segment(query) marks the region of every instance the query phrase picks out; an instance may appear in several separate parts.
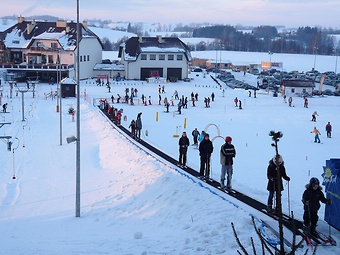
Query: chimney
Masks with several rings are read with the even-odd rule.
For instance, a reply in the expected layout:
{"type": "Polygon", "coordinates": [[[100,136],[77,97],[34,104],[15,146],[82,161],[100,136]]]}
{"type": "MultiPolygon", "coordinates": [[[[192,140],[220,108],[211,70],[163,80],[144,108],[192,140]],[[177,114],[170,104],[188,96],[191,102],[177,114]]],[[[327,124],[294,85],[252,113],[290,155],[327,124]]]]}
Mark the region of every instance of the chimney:
{"type": "Polygon", "coordinates": [[[82,24],[85,30],[89,29],[88,28],[88,24],[86,20],[83,20],[82,24]]]}
{"type": "Polygon", "coordinates": [[[66,28],[66,21],[64,20],[57,20],[56,25],[56,27],[62,28],[66,28]]]}
{"type": "Polygon", "coordinates": [[[161,35],[157,35],[158,41],[158,43],[162,43],[162,36],[161,35]]]}
{"type": "Polygon", "coordinates": [[[25,20],[25,18],[20,15],[17,20],[19,24],[24,22],[25,20]]]}
{"type": "Polygon", "coordinates": [[[27,24],[27,34],[29,35],[33,30],[36,25],[36,23],[34,19],[32,22],[27,24]]]}
{"type": "Polygon", "coordinates": [[[142,43],[142,36],[139,36],[139,40],[138,38],[139,43],[142,43]]]}

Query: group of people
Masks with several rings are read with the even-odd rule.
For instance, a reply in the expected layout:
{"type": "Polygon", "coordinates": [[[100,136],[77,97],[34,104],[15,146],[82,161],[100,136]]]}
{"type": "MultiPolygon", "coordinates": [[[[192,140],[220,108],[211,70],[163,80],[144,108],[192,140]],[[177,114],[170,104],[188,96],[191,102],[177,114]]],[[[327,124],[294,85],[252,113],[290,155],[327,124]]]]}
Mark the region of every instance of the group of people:
{"type": "Polygon", "coordinates": [[[142,122],[141,117],[142,113],[141,112],[137,114],[137,116],[136,120],[131,120],[129,127],[131,131],[130,136],[131,134],[131,137],[137,140],[140,140],[141,133],[142,127],[142,122]]]}
{"type": "MultiPolygon", "coordinates": [[[[330,204],[333,202],[329,199],[326,199],[323,192],[318,179],[314,176],[305,187],[306,188],[302,195],[302,199],[304,211],[303,218],[304,226],[304,230],[306,234],[317,235],[316,231],[316,227],[318,219],[318,211],[320,208],[320,202],[326,204],[330,204]]],[[[273,203],[274,194],[276,194],[276,201],[279,195],[281,197],[281,193],[284,189],[282,179],[283,179],[289,182],[291,178],[287,175],[282,156],[280,154],[276,154],[270,161],[267,170],[267,176],[268,180],[267,189],[269,192],[267,204],[267,211],[270,212],[276,211],[278,209],[272,207],[273,203]]]]}
{"type": "MultiPolygon", "coordinates": [[[[210,165],[211,155],[214,149],[213,144],[209,137],[209,134],[204,131],[200,132],[195,128],[192,132],[194,143],[193,145],[197,147],[199,151],[200,161],[200,178],[202,179],[209,180],[210,176],[210,165]]],[[[222,145],[220,149],[221,176],[220,180],[221,188],[229,190],[232,188],[231,182],[232,178],[233,170],[233,159],[236,155],[236,151],[234,145],[230,142],[232,142],[232,138],[228,135],[225,139],[225,144],[222,145]],[[227,185],[225,185],[226,176],[227,174],[227,185]]],[[[189,140],[185,130],[179,140],[179,155],[178,166],[185,168],[187,168],[186,164],[187,160],[187,151],[190,144],[189,140]]]]}
{"type": "MultiPolygon", "coordinates": [[[[310,132],[314,134],[314,142],[317,143],[321,143],[320,136],[321,134],[319,130],[315,127],[314,128],[314,129],[310,132]]],[[[332,126],[330,122],[328,122],[325,127],[325,130],[327,134],[327,138],[331,138],[332,128],[332,126]]]]}
{"type": "MultiPolygon", "coordinates": [[[[318,211],[320,208],[320,202],[327,204],[333,203],[330,199],[326,199],[322,191],[319,181],[316,177],[312,177],[307,185],[302,197],[304,212],[303,216],[304,230],[307,234],[316,234],[316,227],[318,219],[318,211]]],[[[276,214],[277,210],[276,206],[273,202],[275,194],[276,196],[276,202],[278,197],[284,189],[282,178],[288,182],[290,181],[290,177],[287,175],[282,156],[277,153],[269,162],[267,169],[267,177],[268,181],[267,186],[268,193],[267,206],[267,212],[276,214]]],[[[236,151],[235,147],[232,143],[232,138],[228,135],[225,139],[225,143],[220,147],[220,155],[221,173],[220,180],[221,188],[228,191],[232,189],[233,161],[236,155],[236,151]]],[[[210,172],[210,165],[211,155],[214,149],[213,144],[209,137],[209,134],[202,131],[201,133],[195,128],[192,132],[194,143],[199,148],[200,163],[199,178],[202,179],[209,180],[210,172]]],[[[189,140],[185,131],[184,131],[179,141],[179,157],[178,166],[185,168],[187,168],[187,151],[190,144],[189,140]]]]}

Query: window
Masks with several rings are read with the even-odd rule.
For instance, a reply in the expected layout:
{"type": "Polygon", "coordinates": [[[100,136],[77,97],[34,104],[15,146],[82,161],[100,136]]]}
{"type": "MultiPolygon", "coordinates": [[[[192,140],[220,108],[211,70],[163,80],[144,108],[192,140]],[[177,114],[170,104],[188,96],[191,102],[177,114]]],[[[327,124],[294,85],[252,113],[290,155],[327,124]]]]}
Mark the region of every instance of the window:
{"type": "Polygon", "coordinates": [[[183,59],[183,55],[177,55],[177,59],[178,61],[182,61],[183,59]]]}
{"type": "Polygon", "coordinates": [[[141,60],[147,60],[147,55],[145,54],[141,54],[141,60]]]}
{"type": "Polygon", "coordinates": [[[87,55],[87,61],[89,61],[89,55],[87,55]]]}
{"type": "Polygon", "coordinates": [[[150,60],[156,60],[156,54],[150,54],[150,60]]]}
{"type": "Polygon", "coordinates": [[[172,54],[168,55],[168,60],[174,60],[174,56],[175,55],[172,54]]]}
{"type": "Polygon", "coordinates": [[[51,43],[51,48],[54,49],[58,49],[58,44],[56,43],[51,43]]]}
{"type": "Polygon", "coordinates": [[[165,60],[165,54],[160,54],[159,56],[159,60],[165,60]]]}
{"type": "Polygon", "coordinates": [[[48,55],[48,63],[53,64],[54,63],[53,59],[53,55],[48,55]]]}
{"type": "Polygon", "coordinates": [[[84,54],[83,59],[85,63],[86,61],[86,56],[84,54]]]}
{"type": "Polygon", "coordinates": [[[80,56],[80,62],[82,62],[82,56],[80,56]]]}

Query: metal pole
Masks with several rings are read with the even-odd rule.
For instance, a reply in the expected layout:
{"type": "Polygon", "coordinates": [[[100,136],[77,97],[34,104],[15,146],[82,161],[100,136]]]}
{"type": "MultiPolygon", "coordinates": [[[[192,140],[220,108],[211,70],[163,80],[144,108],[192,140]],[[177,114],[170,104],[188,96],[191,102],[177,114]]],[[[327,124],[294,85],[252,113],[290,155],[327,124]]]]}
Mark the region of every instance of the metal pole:
{"type": "Polygon", "coordinates": [[[62,103],[61,88],[61,82],[60,84],[60,89],[59,93],[60,93],[59,97],[60,103],[60,110],[59,108],[60,112],[60,145],[62,145],[62,103]]]}
{"type": "Polygon", "coordinates": [[[19,91],[22,93],[22,121],[25,121],[24,112],[24,92],[23,91],[19,91]]]}
{"type": "Polygon", "coordinates": [[[336,50],[336,56],[335,69],[335,75],[337,72],[337,61],[338,57],[338,53],[336,50]]]}
{"type": "Polygon", "coordinates": [[[77,32],[76,49],[77,47],[76,54],[77,63],[76,66],[76,84],[77,88],[76,93],[77,93],[76,98],[77,111],[76,114],[77,122],[76,120],[77,125],[77,129],[76,136],[77,137],[76,144],[76,210],[75,215],[76,217],[80,217],[80,98],[79,100],[80,95],[79,80],[80,80],[79,73],[80,64],[79,57],[80,52],[79,49],[80,31],[79,18],[79,0],[77,0],[77,32]]]}
{"type": "Polygon", "coordinates": [[[315,52],[314,63],[313,71],[315,71],[316,63],[316,59],[317,49],[319,48],[314,47],[315,52]]]}

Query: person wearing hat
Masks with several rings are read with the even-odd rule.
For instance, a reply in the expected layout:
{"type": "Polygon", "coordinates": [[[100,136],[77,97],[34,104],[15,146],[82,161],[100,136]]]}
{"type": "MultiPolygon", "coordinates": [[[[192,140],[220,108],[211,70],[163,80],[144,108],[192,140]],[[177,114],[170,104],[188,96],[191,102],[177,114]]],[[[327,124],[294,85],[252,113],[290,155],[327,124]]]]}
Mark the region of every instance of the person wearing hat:
{"type": "Polygon", "coordinates": [[[227,174],[227,184],[226,189],[229,190],[232,188],[231,182],[232,178],[233,170],[233,159],[236,155],[236,151],[234,147],[235,146],[230,143],[232,142],[232,138],[228,135],[225,139],[225,143],[221,147],[220,153],[221,173],[221,188],[225,189],[225,182],[224,184],[226,172],[227,174]]]}
{"type": "Polygon", "coordinates": [[[268,180],[267,189],[269,192],[267,204],[267,209],[268,213],[273,211],[272,207],[273,203],[274,193],[276,193],[276,197],[281,196],[281,191],[283,191],[283,185],[282,178],[286,180],[286,181],[290,181],[290,177],[287,176],[286,171],[284,164],[283,158],[280,154],[276,154],[269,162],[269,164],[267,170],[267,176],[268,180]],[[279,170],[279,174],[280,178],[278,181],[278,174],[277,170],[279,170]]]}
{"type": "Polygon", "coordinates": [[[306,188],[302,196],[302,201],[304,205],[304,212],[303,216],[304,226],[304,231],[308,234],[316,235],[317,237],[316,227],[318,219],[318,211],[320,208],[320,202],[331,205],[332,201],[330,199],[326,199],[323,192],[318,179],[314,177],[310,179],[309,183],[305,186],[306,188]]]}
{"type": "Polygon", "coordinates": [[[202,178],[209,179],[210,173],[210,160],[211,154],[213,151],[213,145],[210,139],[209,138],[209,134],[207,133],[204,134],[204,138],[201,143],[200,141],[199,147],[200,159],[200,177],[202,178]]]}
{"type": "Polygon", "coordinates": [[[178,166],[182,167],[187,168],[186,164],[187,158],[187,150],[190,143],[188,138],[185,131],[184,133],[183,131],[182,136],[179,140],[179,159],[178,166]]]}

